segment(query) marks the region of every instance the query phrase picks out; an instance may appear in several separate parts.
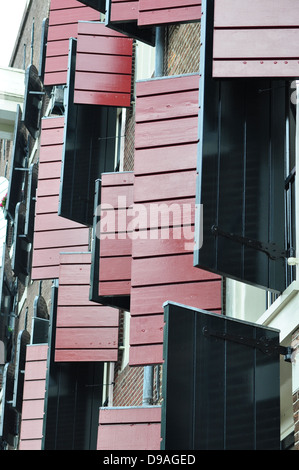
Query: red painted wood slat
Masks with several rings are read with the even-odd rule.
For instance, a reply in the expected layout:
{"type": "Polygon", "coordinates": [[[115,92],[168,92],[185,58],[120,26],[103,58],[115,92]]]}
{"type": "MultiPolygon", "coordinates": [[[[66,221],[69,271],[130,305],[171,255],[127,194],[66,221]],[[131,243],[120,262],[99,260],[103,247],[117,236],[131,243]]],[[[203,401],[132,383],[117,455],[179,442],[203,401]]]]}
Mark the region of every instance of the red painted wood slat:
{"type": "Polygon", "coordinates": [[[48,345],[28,345],[26,349],[26,355],[25,374],[23,400],[20,433],[20,441],[19,450],[40,450],[41,449],[44,409],[45,403],[44,403],[46,383],[47,357],[48,351],[48,345]]]}
{"type": "Polygon", "coordinates": [[[263,2],[244,0],[239,1],[233,0],[215,0],[213,55],[213,76],[218,78],[251,77],[297,77],[299,72],[299,58],[296,46],[299,36],[299,10],[298,3],[294,0],[267,0],[263,2]]]}
{"type": "Polygon", "coordinates": [[[158,0],[139,0],[139,8],[138,25],[143,26],[174,23],[185,23],[199,21],[202,13],[201,8],[201,0],[166,0],[162,2],[158,0]]]}
{"type": "Polygon", "coordinates": [[[42,121],[40,155],[40,167],[37,191],[37,197],[35,217],[35,232],[33,249],[32,272],[32,279],[51,279],[58,278],[59,274],[59,253],[62,251],[87,251],[89,242],[89,232],[88,228],[58,216],[58,206],[63,142],[64,118],[43,118],[42,121]]]}
{"type": "Polygon", "coordinates": [[[91,258],[91,254],[88,252],[84,253],[64,253],[60,255],[59,287],[58,294],[57,316],[55,350],[55,362],[106,361],[116,361],[118,348],[118,310],[100,305],[89,301],[89,293],[91,258]]]}
{"type": "Polygon", "coordinates": [[[111,22],[116,22],[132,21],[137,20],[138,16],[139,0],[111,0],[111,4],[110,17],[111,22]]]}
{"type": "Polygon", "coordinates": [[[76,65],[74,98],[74,102],[80,104],[92,104],[110,106],[130,107],[131,102],[132,61],[133,45],[133,40],[125,36],[121,35],[106,27],[104,23],[99,23],[79,22],[78,27],[78,35],[76,65]]]}
{"type": "Polygon", "coordinates": [[[221,279],[215,275],[193,267],[193,229],[195,210],[198,110],[199,75],[189,75],[188,76],[157,79],[137,83],[135,145],[135,162],[134,203],[144,205],[146,213],[141,221],[142,230],[135,234],[140,236],[133,240],[132,251],[130,345],[130,365],[134,366],[159,363],[163,362],[163,304],[168,300],[217,312],[221,312],[221,279]],[[164,218],[150,217],[149,211],[160,208],[164,218]],[[183,214],[184,203],[189,210],[183,214]],[[162,159],[166,148],[166,161],[162,159]],[[151,99],[155,104],[151,109],[151,99]]]}
{"type": "Polygon", "coordinates": [[[100,408],[97,450],[159,450],[161,439],[161,411],[160,407],[150,406],[152,407],[133,407],[111,408],[100,408]]]}

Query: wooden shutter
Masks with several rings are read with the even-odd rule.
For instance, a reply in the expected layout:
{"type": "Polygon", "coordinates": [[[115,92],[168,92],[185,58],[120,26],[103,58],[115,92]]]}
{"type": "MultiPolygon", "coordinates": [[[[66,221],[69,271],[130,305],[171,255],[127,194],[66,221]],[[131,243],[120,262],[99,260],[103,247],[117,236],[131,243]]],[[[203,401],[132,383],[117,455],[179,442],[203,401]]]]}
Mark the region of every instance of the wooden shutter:
{"type": "Polygon", "coordinates": [[[16,410],[12,407],[14,384],[14,380],[15,366],[10,362],[5,365],[3,374],[2,389],[1,415],[0,426],[0,441],[12,446],[14,445],[14,440],[18,433],[17,426],[18,418],[18,414],[16,410]]]}
{"type": "Polygon", "coordinates": [[[16,357],[15,373],[14,388],[13,397],[13,401],[12,406],[19,412],[17,413],[22,413],[23,392],[24,388],[25,371],[26,353],[26,348],[30,341],[30,336],[29,331],[23,330],[19,332],[17,340],[16,357]]]}
{"type": "Polygon", "coordinates": [[[38,75],[38,71],[34,65],[30,65],[26,70],[25,81],[25,92],[23,110],[22,119],[25,125],[33,138],[35,139],[39,136],[40,130],[40,126],[42,107],[43,99],[44,95],[43,86],[41,81],[38,75]]]}
{"type": "Polygon", "coordinates": [[[104,23],[98,22],[79,22],[78,27],[78,32],[76,62],[74,93],[74,103],[79,104],[89,104],[105,106],[130,107],[131,101],[132,63],[133,40],[106,27],[104,23]]]}
{"type": "Polygon", "coordinates": [[[92,251],[92,272],[91,297],[93,301],[119,308],[129,310],[130,306],[131,276],[131,260],[132,246],[131,231],[127,231],[130,220],[128,210],[132,205],[133,201],[134,179],[134,174],[131,172],[110,173],[102,174],[101,182],[97,180],[96,191],[92,251]]]}
{"type": "Polygon", "coordinates": [[[267,79],[219,80],[212,79],[212,36],[213,4],[207,1],[207,24],[202,23],[202,29],[204,48],[202,48],[199,114],[200,118],[198,161],[198,193],[197,203],[203,206],[203,223],[196,226],[197,245],[195,249],[195,264],[202,268],[261,287],[280,292],[286,287],[286,258],[288,254],[285,244],[284,201],[284,171],[288,137],[286,132],[287,112],[289,105],[288,86],[285,82],[267,79]]]}
{"type": "Polygon", "coordinates": [[[93,303],[89,299],[90,273],[91,257],[90,253],[69,253],[60,255],[59,285],[57,307],[55,351],[55,362],[95,362],[116,361],[118,353],[118,310],[93,303]]]}
{"type": "Polygon", "coordinates": [[[19,202],[16,207],[14,223],[13,246],[13,253],[12,257],[11,262],[12,269],[16,277],[24,284],[28,275],[30,271],[30,257],[31,246],[24,234],[25,225],[25,221],[26,207],[24,203],[19,202]]]}
{"type": "Polygon", "coordinates": [[[138,24],[139,26],[181,23],[185,23],[199,21],[201,20],[201,0],[165,0],[162,2],[158,0],[139,0],[139,9],[138,24]]]}
{"type": "Polygon", "coordinates": [[[5,208],[7,212],[13,220],[17,203],[23,199],[22,194],[22,185],[25,179],[25,169],[27,165],[26,159],[28,152],[28,144],[25,126],[24,125],[21,120],[21,109],[18,104],[17,109],[14,132],[13,147],[10,165],[10,174],[6,206],[5,208]]]}
{"type": "Polygon", "coordinates": [[[46,384],[48,345],[32,344],[27,346],[26,354],[25,375],[24,389],[22,411],[20,433],[20,441],[19,450],[42,450],[43,425],[45,404],[46,384]]]}
{"type": "Polygon", "coordinates": [[[62,155],[64,136],[64,117],[55,118],[43,118],[42,123],[40,157],[36,209],[33,253],[32,268],[32,279],[57,279],[59,274],[59,254],[62,250],[64,252],[77,251],[87,251],[89,242],[89,232],[87,227],[81,225],[63,218],[58,215],[59,194],[61,170],[62,155]]]}
{"type": "Polygon", "coordinates": [[[196,177],[196,155],[198,139],[198,94],[199,76],[196,74],[137,82],[136,101],[134,205],[140,208],[140,214],[135,214],[139,224],[134,235],[132,245],[131,313],[130,330],[130,364],[134,365],[162,363],[163,343],[163,303],[170,299],[198,307],[219,311],[221,307],[221,280],[218,276],[193,267],[193,230],[195,203],[196,177]],[[160,210],[159,217],[150,216],[151,210],[160,210]],[[172,207],[177,215],[172,219],[172,207]]]}
{"type": "Polygon", "coordinates": [[[280,366],[279,331],[269,328],[173,303],[167,303],[165,310],[164,356],[162,394],[162,449],[180,450],[280,450],[280,366]]]}
{"type": "Polygon", "coordinates": [[[117,108],[111,107],[80,105],[74,103],[74,85],[75,71],[76,41],[72,39],[71,43],[68,88],[68,97],[66,107],[64,140],[59,207],[59,215],[82,224],[92,226],[93,219],[94,187],[95,180],[100,177],[102,171],[114,171],[117,108]]]}
{"type": "Polygon", "coordinates": [[[299,38],[299,9],[297,0],[266,0],[261,2],[257,0],[215,0],[213,62],[213,76],[222,78],[235,77],[298,77],[299,71],[298,53],[296,45],[299,38]]]}
{"type": "Polygon", "coordinates": [[[89,20],[87,21],[99,20],[99,13],[92,8],[87,7],[77,0],[51,0],[50,8],[46,55],[45,66],[44,85],[49,86],[66,84],[67,80],[68,55],[69,49],[69,39],[72,37],[77,38],[78,20],[89,20]]]}
{"type": "Polygon", "coordinates": [[[24,230],[24,234],[27,240],[32,243],[33,242],[34,228],[35,207],[36,199],[36,194],[38,178],[38,164],[31,164],[29,169],[28,176],[27,185],[26,206],[26,210],[24,230]]]}

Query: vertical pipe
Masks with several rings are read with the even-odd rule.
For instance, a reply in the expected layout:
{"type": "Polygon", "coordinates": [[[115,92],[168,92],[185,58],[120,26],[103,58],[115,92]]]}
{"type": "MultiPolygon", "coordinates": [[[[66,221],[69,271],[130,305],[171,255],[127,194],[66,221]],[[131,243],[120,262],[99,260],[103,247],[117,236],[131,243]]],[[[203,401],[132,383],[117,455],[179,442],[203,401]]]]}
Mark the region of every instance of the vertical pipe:
{"type": "MultiPolygon", "coordinates": [[[[298,219],[299,197],[299,178],[295,174],[294,188],[295,186],[295,242],[296,252],[295,256],[298,257],[299,239],[299,228],[298,219]]],[[[295,148],[295,168],[298,169],[299,167],[299,111],[298,107],[299,91],[299,83],[297,80],[296,85],[296,125],[295,148]]],[[[299,266],[297,263],[296,266],[295,280],[299,280],[299,266]]]]}
{"type": "MultiPolygon", "coordinates": [[[[155,53],[155,77],[162,77],[164,74],[164,38],[165,32],[164,27],[156,27],[155,53]]],[[[154,366],[144,366],[143,393],[143,406],[153,405],[153,393],[154,371],[154,366]]]]}

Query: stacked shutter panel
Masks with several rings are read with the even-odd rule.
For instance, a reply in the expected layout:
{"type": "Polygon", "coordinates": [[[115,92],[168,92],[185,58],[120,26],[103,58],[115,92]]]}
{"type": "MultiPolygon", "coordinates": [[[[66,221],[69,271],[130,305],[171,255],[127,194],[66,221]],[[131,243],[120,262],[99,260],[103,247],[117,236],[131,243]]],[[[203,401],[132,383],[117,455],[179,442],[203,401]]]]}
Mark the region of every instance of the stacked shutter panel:
{"type": "Polygon", "coordinates": [[[169,299],[191,305],[219,312],[221,308],[221,282],[219,277],[193,267],[193,246],[192,239],[195,205],[198,108],[198,89],[199,77],[197,74],[172,78],[156,79],[137,83],[136,121],[135,138],[135,163],[134,204],[144,207],[145,220],[140,217],[140,229],[132,244],[132,270],[130,342],[130,365],[137,365],[162,362],[163,334],[163,303],[169,299]],[[149,215],[151,210],[161,209],[161,220],[149,215]],[[177,211],[173,220],[171,210],[177,211]]]}
{"type": "Polygon", "coordinates": [[[44,118],[42,122],[40,160],[37,193],[35,225],[33,258],[32,265],[32,279],[51,279],[58,278],[59,272],[59,253],[73,251],[88,251],[89,232],[87,227],[58,216],[58,207],[63,143],[64,121],[63,117],[58,118],[44,118]]]}
{"type": "Polygon", "coordinates": [[[88,21],[99,20],[99,12],[89,7],[84,6],[81,2],[74,0],[51,0],[49,19],[48,35],[46,56],[45,69],[44,84],[48,86],[66,84],[67,80],[68,55],[69,51],[69,39],[72,37],[77,37],[78,31],[78,21],[88,21]]]}
{"type": "Polygon", "coordinates": [[[262,2],[255,0],[215,0],[214,25],[213,76],[218,78],[237,77],[298,77],[299,69],[299,58],[297,45],[299,37],[299,8],[297,0],[266,0],[262,2]]]}
{"type": "Polygon", "coordinates": [[[96,22],[79,22],[78,29],[74,98],[74,103],[79,104],[90,104],[106,106],[130,107],[131,102],[132,58],[133,40],[106,27],[104,23],[96,22]]]}
{"type": "Polygon", "coordinates": [[[131,263],[132,243],[131,234],[128,230],[129,219],[128,216],[128,210],[133,201],[133,190],[134,174],[129,172],[123,173],[102,174],[101,197],[102,221],[107,220],[107,225],[102,222],[100,225],[100,250],[99,273],[99,295],[104,297],[107,296],[129,296],[131,287],[131,263]],[[109,222],[109,218],[112,223],[110,226],[109,222]]]}
{"type": "Polygon", "coordinates": [[[118,352],[118,310],[100,305],[89,301],[90,276],[91,254],[87,253],[65,253],[60,255],[59,287],[58,292],[55,355],[55,362],[95,362],[116,361],[118,352]]]}

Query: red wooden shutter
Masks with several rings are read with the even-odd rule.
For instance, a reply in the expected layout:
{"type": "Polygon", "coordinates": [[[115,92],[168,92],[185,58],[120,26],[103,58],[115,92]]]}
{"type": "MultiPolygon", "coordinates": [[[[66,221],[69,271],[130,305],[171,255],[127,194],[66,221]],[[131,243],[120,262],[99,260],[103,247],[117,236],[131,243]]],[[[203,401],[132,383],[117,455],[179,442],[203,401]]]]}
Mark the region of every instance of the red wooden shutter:
{"type": "Polygon", "coordinates": [[[106,27],[104,23],[96,22],[79,22],[78,27],[78,33],[76,63],[75,85],[74,96],[74,103],[81,104],[90,104],[108,106],[129,107],[131,103],[132,58],[133,40],[125,36],[106,27]]]}
{"type": "Polygon", "coordinates": [[[118,310],[93,303],[89,300],[91,253],[85,253],[64,253],[60,255],[59,285],[57,307],[55,362],[95,362],[116,361],[118,354],[118,310]]]}
{"type": "Polygon", "coordinates": [[[131,263],[132,243],[131,234],[127,231],[128,215],[128,208],[132,205],[133,199],[133,190],[134,174],[130,172],[110,173],[102,174],[101,193],[102,220],[100,224],[100,232],[98,235],[102,238],[99,243],[100,247],[99,276],[99,295],[104,297],[107,296],[129,296],[131,287],[131,263]],[[112,225],[109,224],[108,220],[112,221],[112,225]]]}
{"type": "Polygon", "coordinates": [[[58,206],[60,182],[63,141],[64,123],[64,117],[58,118],[44,118],[42,121],[39,173],[38,177],[37,196],[35,215],[34,241],[32,267],[32,279],[51,279],[58,278],[59,272],[59,253],[62,251],[88,251],[89,229],[86,227],[58,216],[58,206]]]}
{"type": "Polygon", "coordinates": [[[236,0],[215,0],[214,25],[213,77],[298,77],[299,69],[298,51],[297,46],[299,38],[299,6],[296,0],[236,0]]]}
{"type": "Polygon", "coordinates": [[[164,24],[173,23],[184,23],[198,21],[201,19],[201,0],[164,0],[162,3],[161,0],[139,0],[139,9],[138,24],[139,26],[164,24]]]}
{"type": "Polygon", "coordinates": [[[150,207],[158,206],[164,210],[164,215],[170,215],[169,232],[167,226],[163,228],[163,220],[145,220],[138,237],[132,244],[132,267],[130,353],[130,364],[134,365],[162,363],[163,342],[163,303],[170,299],[174,301],[215,311],[221,310],[221,282],[218,276],[193,267],[193,248],[192,239],[186,240],[183,235],[185,229],[192,234],[195,203],[197,147],[198,137],[198,95],[199,77],[197,74],[171,78],[155,79],[137,83],[136,102],[134,204],[142,204],[146,209],[145,213],[150,214],[150,207]],[[170,208],[177,209],[178,219],[171,220],[170,208]],[[181,230],[180,235],[176,231],[178,225],[181,230]]]}
{"type": "Polygon", "coordinates": [[[76,0],[51,0],[49,19],[47,44],[46,55],[44,81],[44,85],[55,85],[66,84],[67,80],[68,57],[69,47],[69,39],[77,36],[78,20],[99,20],[100,13],[92,8],[84,6],[82,3],[76,0]]]}
{"type": "Polygon", "coordinates": [[[42,450],[43,424],[45,400],[46,380],[47,363],[48,345],[27,345],[25,371],[23,400],[19,450],[42,450]]]}

